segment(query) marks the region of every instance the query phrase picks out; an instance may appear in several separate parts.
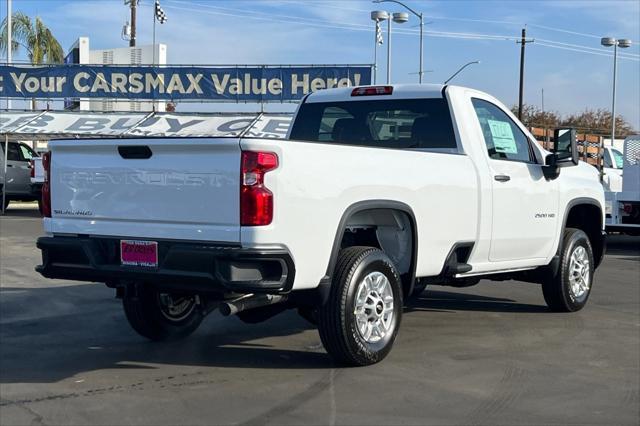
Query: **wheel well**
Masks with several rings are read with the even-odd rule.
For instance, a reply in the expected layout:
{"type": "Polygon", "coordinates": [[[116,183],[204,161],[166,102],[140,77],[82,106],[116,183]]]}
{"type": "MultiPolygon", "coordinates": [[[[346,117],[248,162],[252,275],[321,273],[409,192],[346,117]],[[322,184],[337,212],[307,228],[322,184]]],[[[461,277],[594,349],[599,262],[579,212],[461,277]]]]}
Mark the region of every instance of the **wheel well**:
{"type": "Polygon", "coordinates": [[[414,220],[412,216],[401,210],[389,208],[372,208],[355,212],[346,220],[340,243],[340,249],[352,246],[372,246],[383,250],[395,265],[402,279],[405,291],[412,289],[414,278],[416,241],[414,220]]]}
{"type": "Polygon", "coordinates": [[[579,229],[586,233],[590,241],[593,250],[594,260],[598,263],[602,256],[604,248],[603,239],[601,236],[602,228],[602,214],[601,210],[598,206],[591,204],[579,204],[571,207],[568,213],[564,228],[574,228],[579,229]]]}

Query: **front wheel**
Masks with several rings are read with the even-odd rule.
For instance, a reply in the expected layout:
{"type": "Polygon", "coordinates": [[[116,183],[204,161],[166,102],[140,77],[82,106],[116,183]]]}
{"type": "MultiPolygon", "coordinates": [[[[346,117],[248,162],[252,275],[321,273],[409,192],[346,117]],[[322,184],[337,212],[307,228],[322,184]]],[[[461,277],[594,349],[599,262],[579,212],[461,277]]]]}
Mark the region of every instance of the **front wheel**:
{"type": "Polygon", "coordinates": [[[169,340],[186,337],[195,331],[205,317],[205,311],[198,296],[163,292],[144,285],[139,285],[123,298],[123,306],[128,322],[135,331],[142,336],[154,341],[169,340]]]}
{"type": "Polygon", "coordinates": [[[318,325],[320,337],[327,352],[338,362],[358,366],[374,364],[384,359],[392,347],[400,326],[402,311],[402,287],[400,278],[391,260],[380,249],[369,247],[350,247],[340,251],[328,302],[318,312],[318,325]]]}
{"type": "Polygon", "coordinates": [[[542,284],[544,299],[551,310],[557,312],[572,312],[580,310],[586,305],[592,287],[595,265],[592,249],[588,236],[580,229],[567,228],[564,232],[560,257],[560,263],[556,275],[547,277],[542,284]]]}

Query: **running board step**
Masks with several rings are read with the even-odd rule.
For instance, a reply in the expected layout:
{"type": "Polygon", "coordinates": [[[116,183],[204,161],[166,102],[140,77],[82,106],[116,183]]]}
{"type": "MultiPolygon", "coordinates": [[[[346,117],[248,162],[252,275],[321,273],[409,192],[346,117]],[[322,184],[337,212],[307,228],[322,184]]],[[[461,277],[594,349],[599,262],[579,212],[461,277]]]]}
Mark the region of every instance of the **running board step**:
{"type": "Polygon", "coordinates": [[[472,270],[472,266],[470,264],[464,263],[457,263],[448,267],[448,274],[453,275],[465,273],[469,272],[472,270]]]}

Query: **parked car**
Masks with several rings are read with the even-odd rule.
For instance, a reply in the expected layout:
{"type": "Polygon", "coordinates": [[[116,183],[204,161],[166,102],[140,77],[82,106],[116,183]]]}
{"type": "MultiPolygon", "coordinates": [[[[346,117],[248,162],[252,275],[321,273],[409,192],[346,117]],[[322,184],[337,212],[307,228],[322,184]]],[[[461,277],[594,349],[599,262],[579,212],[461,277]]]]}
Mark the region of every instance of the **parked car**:
{"type": "Polygon", "coordinates": [[[154,340],[183,337],[194,331],[208,312],[216,308],[249,323],[262,321],[284,310],[296,307],[302,316],[317,324],[324,347],[338,362],[363,366],[380,361],[390,352],[400,326],[404,302],[429,284],[470,286],[482,279],[517,279],[541,284],[544,298],[551,311],[568,312],[583,309],[591,291],[595,271],[603,256],[604,196],[597,169],[579,161],[574,130],[560,130],[554,152],[545,151],[505,105],[486,93],[462,87],[425,84],[344,88],[319,91],[306,97],[300,104],[286,141],[246,137],[62,140],[50,142],[51,151],[42,159],[49,178],[43,187],[46,235],[37,240],[44,262],[36,269],[45,277],[105,283],[116,290],[130,325],[141,335],[154,340]]]}
{"type": "Polygon", "coordinates": [[[8,142],[7,167],[6,176],[4,176],[5,142],[0,144],[0,174],[4,183],[4,190],[6,193],[5,209],[10,201],[35,201],[41,198],[39,190],[40,186],[32,186],[31,179],[31,160],[39,156],[31,147],[21,142],[8,142]]]}

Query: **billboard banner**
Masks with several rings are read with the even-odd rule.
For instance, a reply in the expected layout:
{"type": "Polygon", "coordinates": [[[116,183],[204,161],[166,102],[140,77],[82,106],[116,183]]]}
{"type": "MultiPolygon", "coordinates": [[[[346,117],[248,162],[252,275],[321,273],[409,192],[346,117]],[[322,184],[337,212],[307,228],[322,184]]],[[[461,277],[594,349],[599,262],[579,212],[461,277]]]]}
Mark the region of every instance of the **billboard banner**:
{"type": "Polygon", "coordinates": [[[293,114],[281,113],[197,113],[191,114],[177,113],[104,113],[47,111],[43,112],[24,112],[0,110],[0,135],[10,135],[11,139],[50,137],[68,137],[72,138],[93,137],[240,137],[282,139],[286,137],[293,114]]]}
{"type": "Polygon", "coordinates": [[[128,66],[72,65],[68,64],[44,66],[0,66],[0,97],[19,98],[73,99],[86,98],[153,100],[184,100],[250,102],[280,102],[301,100],[308,93],[327,88],[366,85],[371,84],[371,66],[334,65],[330,66],[257,66],[235,67],[177,66],[128,66]]]}

